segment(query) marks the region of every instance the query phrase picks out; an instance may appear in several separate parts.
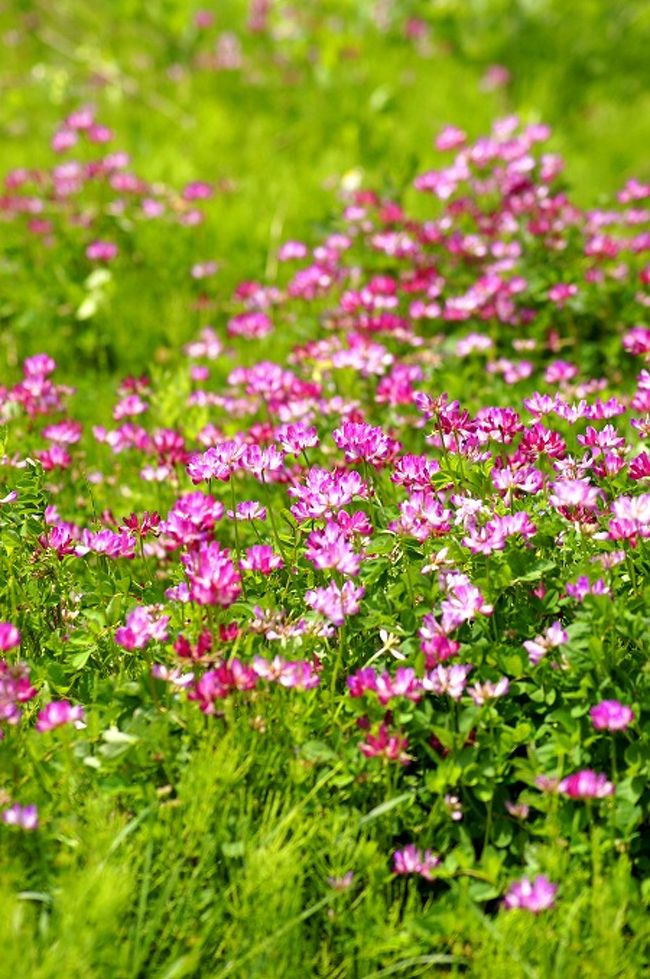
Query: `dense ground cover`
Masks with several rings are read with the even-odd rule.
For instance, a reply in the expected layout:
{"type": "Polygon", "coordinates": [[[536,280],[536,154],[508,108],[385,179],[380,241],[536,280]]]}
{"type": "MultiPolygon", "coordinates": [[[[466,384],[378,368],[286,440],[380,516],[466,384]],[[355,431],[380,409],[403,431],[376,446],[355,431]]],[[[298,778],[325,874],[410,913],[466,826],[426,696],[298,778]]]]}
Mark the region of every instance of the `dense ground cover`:
{"type": "MultiPolygon", "coordinates": [[[[239,41],[204,13],[192,22],[185,4],[170,4],[143,26],[148,42],[136,49],[135,6],[97,49],[147,54],[89,94],[87,39],[101,13],[70,4],[54,28],[43,10],[16,46],[52,80],[73,25],[75,59],[41,118],[49,149],[17,133],[0,203],[4,242],[0,606],[0,921],[5,975],[190,976],[643,975],[648,965],[648,598],[650,354],[650,184],[630,178],[598,206],[569,190],[548,126],[505,115],[477,138],[413,112],[413,127],[399,117],[398,72],[438,72],[459,89],[458,122],[492,116],[498,100],[522,97],[491,64],[507,61],[487,18],[466,21],[458,11],[426,21],[419,10],[336,8],[314,23],[293,14],[284,35],[263,3],[239,41]],[[169,140],[178,112],[205,124],[206,144],[189,155],[169,140]],[[271,161],[280,119],[294,135],[295,166],[276,178],[271,161]],[[323,163],[316,148],[339,111],[349,112],[349,143],[339,130],[323,163]],[[257,158],[225,111],[239,102],[259,142],[257,158]],[[201,172],[221,132],[229,167],[201,172]],[[368,114],[353,108],[351,79],[369,95],[368,114]],[[344,53],[359,40],[387,62],[344,53]],[[466,50],[478,27],[482,55],[466,50]],[[204,121],[220,106],[219,126],[204,121]]],[[[4,123],[14,127],[35,89],[18,79],[4,123]]],[[[608,20],[598,5],[584,5],[592,24],[608,20]]],[[[444,82],[431,95],[452,116],[444,82]]],[[[521,41],[530,25],[524,14],[511,30],[521,41]]]]}

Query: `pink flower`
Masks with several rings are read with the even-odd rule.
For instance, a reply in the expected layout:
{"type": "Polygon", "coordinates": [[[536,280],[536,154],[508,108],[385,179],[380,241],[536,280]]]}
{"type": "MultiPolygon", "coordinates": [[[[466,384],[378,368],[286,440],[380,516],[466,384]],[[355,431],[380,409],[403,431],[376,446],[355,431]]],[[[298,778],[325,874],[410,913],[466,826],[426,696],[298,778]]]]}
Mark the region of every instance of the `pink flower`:
{"type": "Polygon", "coordinates": [[[397,761],[403,765],[408,765],[412,759],[407,753],[408,739],[401,737],[398,733],[390,734],[386,725],[382,723],[379,727],[376,735],[369,733],[365,741],[358,744],[361,751],[367,758],[380,757],[386,762],[397,761]]]}
{"type": "Polygon", "coordinates": [[[210,199],[213,195],[213,188],[211,184],[201,181],[195,181],[187,184],[183,190],[183,199],[189,202],[197,200],[205,200],[210,199]]]}
{"type": "Polygon", "coordinates": [[[51,146],[54,152],[61,153],[71,148],[77,143],[78,139],[77,133],[73,130],[69,129],[60,129],[52,136],[51,146]]]}
{"type": "Polygon", "coordinates": [[[630,461],[628,470],[631,480],[638,480],[650,478],[650,454],[647,452],[642,452],[630,461]]]}
{"type": "Polygon", "coordinates": [[[237,600],[241,591],[241,578],[230,557],[230,552],[226,549],[222,549],[216,541],[202,542],[197,550],[182,556],[181,560],[185,568],[188,582],[190,600],[202,605],[218,605],[227,607],[237,600]]]}
{"type": "Polygon", "coordinates": [[[379,428],[365,423],[344,422],[341,426],[332,433],[333,438],[339,448],[345,450],[345,458],[347,462],[364,461],[378,467],[392,460],[400,449],[399,443],[390,437],[379,428]]]}
{"type": "Polygon", "coordinates": [[[596,730],[607,730],[614,731],[626,729],[634,719],[634,713],[630,707],[622,704],[616,700],[605,700],[591,708],[590,713],[593,725],[596,730]]]}
{"type": "Polygon", "coordinates": [[[204,480],[215,479],[226,482],[230,479],[231,474],[240,463],[246,451],[246,445],[242,442],[234,440],[226,440],[215,446],[208,448],[206,452],[190,456],[187,466],[187,472],[193,483],[197,484],[204,480]]]}
{"type": "Polygon", "coordinates": [[[304,259],[308,253],[306,245],[300,242],[294,241],[286,241],[281,247],[278,253],[278,260],[282,262],[304,259]]]}
{"type": "Polygon", "coordinates": [[[118,628],[115,633],[115,642],[126,650],[144,649],[150,641],[157,641],[164,642],[168,636],[167,628],[171,616],[161,614],[162,606],[151,605],[153,606],[138,606],[127,615],[126,625],[118,628]]]}
{"type": "Polygon", "coordinates": [[[510,801],[505,801],[505,807],[507,811],[513,818],[525,820],[528,816],[531,808],[525,803],[514,803],[510,801]]]}
{"type": "Polygon", "coordinates": [[[625,350],[632,355],[640,355],[650,353],[650,328],[642,326],[635,326],[626,333],[623,338],[623,345],[625,350]]]}
{"type": "Polygon", "coordinates": [[[190,546],[210,537],[217,521],[223,516],[224,508],[222,504],[209,495],[198,491],[180,496],[168,514],[167,520],[162,523],[160,527],[161,532],[169,539],[168,547],[175,548],[185,545],[190,546]]]}
{"type": "Polygon", "coordinates": [[[357,576],[361,565],[361,557],[355,553],[345,534],[338,525],[329,522],[323,530],[312,531],[308,538],[305,553],[306,558],[318,569],[331,569],[339,571],[342,575],[351,576],[357,576]]]}
{"type": "Polygon", "coordinates": [[[597,579],[592,583],[587,575],[581,575],[576,579],[575,583],[567,582],[566,587],[566,595],[582,603],[588,594],[598,595],[609,595],[610,591],[603,579],[597,579]]]}
{"type": "Polygon", "coordinates": [[[456,149],[465,144],[467,137],[463,131],[452,125],[446,125],[440,132],[436,138],[435,145],[437,150],[442,151],[456,149]]]}
{"type": "Polygon", "coordinates": [[[65,444],[72,444],[76,443],[80,440],[82,432],[82,427],[81,423],[69,419],[57,423],[46,426],[42,431],[42,436],[50,441],[65,444]]]}
{"type": "Polygon", "coordinates": [[[447,599],[441,602],[442,626],[445,632],[450,632],[465,622],[474,619],[478,614],[491,615],[493,611],[492,605],[486,603],[480,590],[471,583],[462,582],[452,588],[447,599]]]}
{"type": "Polygon", "coordinates": [[[218,270],[217,262],[213,260],[196,263],[191,267],[191,277],[196,280],[201,280],[215,275],[218,270]]]}
{"type": "Polygon", "coordinates": [[[468,675],[472,669],[472,664],[455,664],[449,667],[438,665],[425,676],[422,682],[423,689],[438,695],[448,695],[455,700],[459,700],[465,688],[468,675]]]}
{"type": "Polygon", "coordinates": [[[537,665],[550,649],[556,648],[568,642],[568,635],[559,622],[555,622],[546,631],[543,635],[536,636],[534,640],[524,641],[523,646],[529,654],[530,661],[533,665],[537,665]]]}
{"type": "Polygon", "coordinates": [[[319,441],[317,431],[315,427],[300,422],[293,424],[286,424],[281,426],[277,429],[275,434],[277,439],[284,451],[290,454],[298,455],[306,449],[317,446],[319,441]]]}
{"type": "Polygon", "coordinates": [[[10,650],[19,646],[21,641],[21,636],[19,631],[15,626],[8,622],[0,622],[0,651],[5,652],[10,650]]]}
{"type": "Polygon", "coordinates": [[[517,909],[524,909],[536,913],[553,907],[557,888],[545,875],[539,875],[532,882],[526,877],[512,883],[505,896],[503,903],[504,908],[508,910],[517,909]]]}
{"type": "Polygon", "coordinates": [[[53,701],[46,705],[38,714],[35,725],[35,729],[41,733],[46,732],[68,723],[72,723],[78,728],[83,728],[84,709],[78,705],[72,706],[68,700],[62,701],[53,701]]]}
{"type": "Polygon", "coordinates": [[[2,812],[2,819],[5,824],[15,826],[27,831],[32,831],[38,828],[38,811],[35,805],[22,806],[15,804],[2,812]]]}
{"type": "Polygon", "coordinates": [[[300,501],[289,508],[297,521],[301,523],[307,520],[338,513],[340,509],[353,501],[356,497],[368,498],[368,486],[356,470],[349,472],[336,470],[332,472],[318,467],[312,467],[307,473],[304,479],[304,485],[292,486],[288,489],[289,496],[300,501]]]}
{"type": "Polygon", "coordinates": [[[80,542],[75,549],[75,553],[79,556],[84,556],[91,552],[104,555],[113,559],[122,558],[133,559],[135,555],[135,539],[125,531],[117,533],[107,529],[94,533],[84,528],[81,534],[80,542]]]}
{"type": "Polygon", "coordinates": [[[265,575],[271,574],[275,570],[281,568],[283,564],[282,558],[274,552],[272,547],[268,545],[253,545],[247,549],[246,554],[240,561],[240,567],[246,570],[259,572],[265,575]]]}
{"type": "Polygon", "coordinates": [[[376,678],[375,689],[379,702],[384,706],[394,699],[400,697],[404,697],[416,703],[424,695],[421,681],[417,678],[413,669],[409,667],[401,667],[396,670],[395,676],[391,677],[387,671],[376,678]]]}
{"type": "Polygon", "coordinates": [[[457,641],[448,638],[447,632],[437,620],[433,614],[429,613],[424,616],[418,635],[420,639],[420,648],[425,655],[425,664],[427,668],[431,668],[455,655],[461,646],[457,641]]]}
{"type": "Polygon", "coordinates": [[[501,697],[507,694],[509,687],[509,680],[505,677],[503,677],[495,683],[488,681],[481,683],[477,683],[467,689],[468,692],[476,706],[481,706],[489,700],[501,697]]]}
{"type": "Polygon", "coordinates": [[[451,528],[451,513],[449,509],[445,508],[430,489],[414,490],[409,498],[400,504],[400,516],[398,520],[390,524],[390,529],[400,534],[413,537],[422,543],[432,536],[441,536],[448,533],[451,528]]]}
{"type": "Polygon", "coordinates": [[[548,298],[559,306],[563,306],[569,298],[577,294],[579,288],[574,284],[568,284],[560,283],[548,289],[548,298]]]}
{"type": "Polygon", "coordinates": [[[356,586],[350,581],[346,581],[341,587],[335,582],[331,582],[328,586],[311,590],[305,594],[305,600],[308,605],[322,614],[336,626],[341,626],[347,617],[356,614],[359,610],[362,599],[365,593],[363,586],[356,586]]]}
{"type": "Polygon", "coordinates": [[[215,21],[215,17],[213,12],[205,9],[196,10],[194,17],[194,23],[198,30],[199,29],[204,30],[212,27],[215,21]]]}
{"type": "Polygon", "coordinates": [[[241,313],[231,318],[228,322],[227,331],[229,336],[240,336],[249,339],[260,339],[270,334],[273,330],[273,324],[269,316],[265,312],[253,310],[241,313]]]}
{"type": "MultiPolygon", "coordinates": [[[[22,714],[20,705],[33,698],[37,692],[31,684],[29,676],[29,667],[25,664],[20,663],[11,665],[0,659],[0,723],[5,722],[11,725],[19,724],[22,714]]],[[[2,732],[0,728],[0,740],[2,737],[2,732]]]]}
{"type": "Polygon", "coordinates": [[[613,783],[609,782],[604,774],[595,772],[589,768],[577,772],[564,779],[559,783],[558,790],[571,798],[576,799],[604,798],[613,794],[615,790],[613,783]]]}
{"type": "Polygon", "coordinates": [[[401,850],[397,850],[393,855],[393,870],[395,874],[405,876],[415,874],[419,875],[428,880],[432,879],[433,871],[440,863],[440,858],[428,849],[423,853],[413,844],[409,844],[401,850]]]}
{"type": "Polygon", "coordinates": [[[273,445],[263,449],[258,445],[252,445],[247,448],[241,460],[241,467],[261,481],[274,481],[284,472],[285,455],[273,445]]]}
{"type": "Polygon", "coordinates": [[[327,876],[327,882],[332,889],[338,892],[343,892],[349,889],[353,882],[354,878],[354,873],[351,871],[347,871],[344,875],[336,877],[336,876],[327,876]]]}
{"type": "Polygon", "coordinates": [[[596,509],[603,494],[601,490],[591,485],[587,479],[568,479],[567,480],[557,481],[551,484],[552,493],[549,497],[549,502],[564,514],[566,509],[578,507],[589,510],[596,509]]]}
{"type": "Polygon", "coordinates": [[[88,245],[85,253],[87,258],[92,261],[99,261],[108,262],[116,258],[118,251],[117,245],[111,242],[98,240],[88,245]]]}

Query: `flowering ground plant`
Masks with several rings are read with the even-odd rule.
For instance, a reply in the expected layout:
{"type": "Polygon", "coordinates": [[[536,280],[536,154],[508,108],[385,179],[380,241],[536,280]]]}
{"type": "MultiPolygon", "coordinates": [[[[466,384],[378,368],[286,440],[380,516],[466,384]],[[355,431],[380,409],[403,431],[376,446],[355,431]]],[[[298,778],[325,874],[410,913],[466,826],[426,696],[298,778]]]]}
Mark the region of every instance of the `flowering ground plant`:
{"type": "MultiPolygon", "coordinates": [[[[562,160],[545,149],[549,128],[507,116],[478,140],[449,125],[437,137],[438,156],[399,199],[368,187],[342,185],[340,212],[320,238],[279,242],[267,277],[242,281],[224,297],[190,234],[183,272],[197,329],[189,341],[116,383],[110,405],[86,414],[75,400],[74,379],[48,350],[32,350],[1,378],[0,844],[7,868],[2,892],[28,910],[4,929],[29,941],[44,976],[53,965],[55,929],[69,947],[70,975],[82,960],[98,975],[379,975],[506,972],[511,944],[525,975],[559,974],[574,960],[577,939],[615,963],[626,948],[632,976],[647,966],[648,674],[648,539],[650,535],[650,328],[650,185],[630,179],[606,208],[581,209],[562,182],[562,160]],[[604,946],[599,922],[625,901],[625,914],[604,946]],[[88,945],[75,960],[72,939],[79,919],[88,945]]],[[[103,304],[142,254],[139,223],[158,219],[159,243],[199,224],[211,186],[195,180],[177,192],[135,177],[101,122],[84,109],[61,122],[53,150],[66,155],[85,140],[92,158],[7,177],[1,209],[15,231],[29,214],[49,214],[21,230],[62,258],[67,274],[103,304]]],[[[87,295],[75,311],[81,324],[96,312],[87,295]]]]}

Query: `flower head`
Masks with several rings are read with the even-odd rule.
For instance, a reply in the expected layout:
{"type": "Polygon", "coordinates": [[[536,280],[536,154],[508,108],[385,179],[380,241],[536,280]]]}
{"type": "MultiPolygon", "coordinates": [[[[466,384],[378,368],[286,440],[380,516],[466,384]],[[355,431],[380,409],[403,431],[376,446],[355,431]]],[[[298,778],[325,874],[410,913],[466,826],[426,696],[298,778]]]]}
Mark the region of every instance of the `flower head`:
{"type": "Polygon", "coordinates": [[[596,730],[608,730],[613,731],[626,729],[634,719],[634,713],[631,708],[623,704],[616,700],[605,700],[591,708],[590,715],[593,725],[596,730]]]}
{"type": "Polygon", "coordinates": [[[54,701],[47,704],[39,713],[35,725],[35,729],[42,733],[63,725],[68,723],[72,723],[78,728],[83,728],[84,709],[78,705],[72,705],[68,700],[62,701],[54,701]]]}
{"type": "Polygon", "coordinates": [[[614,784],[607,780],[605,775],[586,768],[573,774],[559,782],[558,791],[572,798],[577,799],[603,798],[613,794],[615,790],[614,784]]]}
{"type": "Polygon", "coordinates": [[[532,881],[525,877],[518,881],[513,882],[505,895],[503,903],[504,908],[508,910],[517,909],[524,909],[536,913],[553,907],[558,885],[553,884],[545,875],[539,875],[532,881]]]}

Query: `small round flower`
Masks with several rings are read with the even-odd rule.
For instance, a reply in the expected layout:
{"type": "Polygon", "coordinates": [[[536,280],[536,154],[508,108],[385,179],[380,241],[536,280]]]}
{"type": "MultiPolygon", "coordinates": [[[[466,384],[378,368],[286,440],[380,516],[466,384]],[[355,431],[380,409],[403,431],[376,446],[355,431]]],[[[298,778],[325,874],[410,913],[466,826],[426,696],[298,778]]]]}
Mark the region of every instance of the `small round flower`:
{"type": "Polygon", "coordinates": [[[523,909],[530,911],[536,914],[553,906],[558,885],[553,884],[545,875],[541,875],[531,881],[526,877],[512,883],[504,898],[503,905],[506,910],[523,909]]]}
{"type": "Polygon", "coordinates": [[[634,713],[631,708],[623,704],[616,700],[605,700],[591,708],[590,713],[593,725],[596,730],[607,730],[614,731],[626,729],[634,719],[634,713]]]}
{"type": "Polygon", "coordinates": [[[84,711],[82,707],[78,705],[73,705],[67,700],[50,702],[39,712],[35,725],[35,729],[41,733],[49,731],[57,727],[70,723],[79,728],[86,727],[83,722],[84,716],[84,711]]]}
{"type": "Polygon", "coordinates": [[[558,790],[571,798],[578,799],[603,798],[612,795],[615,790],[613,783],[609,782],[604,774],[596,772],[590,769],[585,769],[572,774],[559,783],[558,790]]]}
{"type": "Polygon", "coordinates": [[[97,240],[89,244],[86,249],[86,257],[92,261],[102,261],[107,262],[112,260],[118,255],[118,248],[116,244],[106,241],[97,240]]]}

